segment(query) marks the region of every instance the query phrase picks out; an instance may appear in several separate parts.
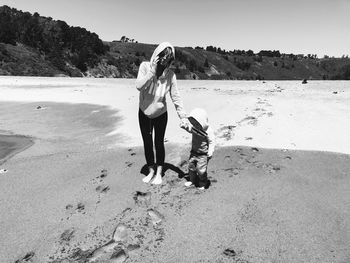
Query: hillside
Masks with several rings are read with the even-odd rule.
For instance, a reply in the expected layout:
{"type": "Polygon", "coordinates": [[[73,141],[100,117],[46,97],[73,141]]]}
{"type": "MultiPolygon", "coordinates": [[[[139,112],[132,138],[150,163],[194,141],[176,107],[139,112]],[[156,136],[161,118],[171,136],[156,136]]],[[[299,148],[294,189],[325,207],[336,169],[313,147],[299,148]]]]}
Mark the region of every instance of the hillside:
{"type": "MultiPolygon", "coordinates": [[[[14,9],[3,5],[0,9],[0,75],[53,76],[132,78],[137,76],[138,67],[142,61],[149,60],[156,45],[122,41],[104,42],[94,33],[90,32],[83,28],[70,26],[62,21],[56,21],[48,17],[43,17],[36,13],[32,14],[14,9]]],[[[176,47],[176,59],[172,66],[179,79],[245,79],[249,80],[264,79],[282,80],[305,79],[350,79],[350,59],[346,57],[340,58],[318,58],[314,55],[304,55],[282,54],[278,51],[261,51],[256,54],[250,50],[246,51],[242,50],[227,51],[211,46],[206,48],[176,47]]]]}
{"type": "Polygon", "coordinates": [[[92,33],[81,27],[73,27],[68,25],[63,21],[56,21],[49,17],[42,17],[37,13],[31,14],[27,12],[23,12],[7,6],[1,6],[0,11],[0,73],[6,75],[38,75],[50,76],[60,74],[71,76],[82,76],[82,72],[86,71],[87,67],[96,65],[100,59],[100,56],[105,54],[107,48],[95,33],[92,33]]]}

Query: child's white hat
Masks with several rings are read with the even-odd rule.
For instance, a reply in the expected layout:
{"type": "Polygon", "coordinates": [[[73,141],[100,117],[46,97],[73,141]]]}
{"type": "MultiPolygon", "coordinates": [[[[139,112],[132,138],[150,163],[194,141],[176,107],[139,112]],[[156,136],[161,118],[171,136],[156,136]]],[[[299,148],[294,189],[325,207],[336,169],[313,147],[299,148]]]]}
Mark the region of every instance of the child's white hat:
{"type": "Polygon", "coordinates": [[[202,126],[203,130],[207,130],[208,126],[208,120],[207,113],[204,109],[200,108],[195,108],[190,112],[189,117],[191,117],[193,118],[202,126]]]}

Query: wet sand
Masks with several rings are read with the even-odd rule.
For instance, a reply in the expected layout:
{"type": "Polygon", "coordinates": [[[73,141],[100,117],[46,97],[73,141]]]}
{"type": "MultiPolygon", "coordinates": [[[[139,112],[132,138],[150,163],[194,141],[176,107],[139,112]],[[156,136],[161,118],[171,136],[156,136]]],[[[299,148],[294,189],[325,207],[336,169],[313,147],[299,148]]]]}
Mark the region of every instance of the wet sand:
{"type": "Polygon", "coordinates": [[[9,158],[31,146],[33,143],[31,139],[27,137],[23,136],[15,135],[1,135],[0,133],[0,165],[6,161],[9,158]]]}
{"type": "MultiPolygon", "coordinates": [[[[0,257],[3,262],[56,262],[248,262],[349,262],[350,224],[350,155],[324,151],[286,149],[281,137],[276,139],[282,144],[274,150],[261,147],[265,142],[258,140],[260,124],[267,125],[270,117],[278,125],[279,119],[268,94],[262,105],[254,96],[246,112],[236,113],[244,118],[230,119],[215,127],[216,134],[220,142],[225,141],[236,145],[228,146],[221,144],[217,147],[208,169],[211,186],[205,191],[184,187],[189,151],[189,141],[184,137],[182,143],[172,142],[171,134],[178,133],[179,137],[186,136],[176,123],[176,117],[170,109],[171,122],[168,127],[166,149],[166,168],[161,186],[142,183],[145,162],[142,147],[136,143],[130,143],[130,135],[121,132],[128,118],[136,118],[137,113],[128,109],[134,109],[132,94],[118,109],[102,104],[83,103],[92,90],[69,91],[82,101],[74,103],[54,102],[50,100],[30,101],[3,101],[0,105],[0,121],[8,132],[29,136],[35,143],[0,165],[0,169],[8,169],[6,175],[0,175],[0,234],[0,257]],[[254,114],[256,104],[275,113],[273,116],[254,114]],[[255,138],[247,141],[243,136],[244,146],[239,144],[242,131],[255,138]],[[256,118],[244,119],[245,113],[256,118]],[[128,117],[124,114],[129,110],[128,117]],[[258,132],[249,134],[253,130],[258,132]]],[[[335,147],[339,141],[334,140],[324,145],[335,147]]],[[[190,94],[202,94],[202,90],[192,90],[190,94]]],[[[19,90],[26,93],[30,97],[31,89],[19,90]]],[[[136,136],[139,130],[130,130],[131,134],[136,136]]],[[[313,135],[302,134],[306,140],[313,135]]],[[[61,91],[54,89],[59,98],[61,91]]]]}

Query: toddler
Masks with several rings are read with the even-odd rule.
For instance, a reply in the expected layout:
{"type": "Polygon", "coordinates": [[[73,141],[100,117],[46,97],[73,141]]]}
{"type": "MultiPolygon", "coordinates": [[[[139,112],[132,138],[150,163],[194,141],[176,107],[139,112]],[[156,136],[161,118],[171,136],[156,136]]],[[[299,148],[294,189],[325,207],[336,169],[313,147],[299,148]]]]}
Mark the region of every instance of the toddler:
{"type": "Polygon", "coordinates": [[[204,189],[209,186],[209,182],[207,176],[207,170],[208,162],[212,157],[214,151],[215,143],[215,138],[214,133],[210,126],[209,126],[207,114],[204,109],[197,108],[192,110],[188,118],[189,122],[180,124],[180,127],[191,133],[192,133],[192,145],[189,160],[189,181],[185,183],[185,186],[189,186],[194,185],[200,189],[204,189]]]}

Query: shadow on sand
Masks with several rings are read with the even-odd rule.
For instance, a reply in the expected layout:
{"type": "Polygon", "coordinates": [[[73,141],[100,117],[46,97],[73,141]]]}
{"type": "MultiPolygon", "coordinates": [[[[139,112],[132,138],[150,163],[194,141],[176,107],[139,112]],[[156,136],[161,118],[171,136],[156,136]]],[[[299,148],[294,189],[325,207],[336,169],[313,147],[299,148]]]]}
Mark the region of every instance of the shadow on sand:
{"type": "MultiPolygon", "coordinates": [[[[172,164],[168,163],[164,163],[163,171],[162,176],[163,178],[167,170],[171,170],[177,174],[179,178],[184,178],[186,174],[178,167],[172,164]]],[[[140,173],[146,176],[149,173],[147,164],[146,164],[141,168],[140,173]]]]}
{"type": "MultiPolygon", "coordinates": [[[[168,170],[172,170],[173,172],[177,173],[179,179],[183,178],[186,179],[188,181],[190,180],[188,174],[188,173],[183,172],[180,168],[172,164],[168,163],[164,163],[163,171],[162,176],[163,177],[165,176],[165,172],[168,170]]],[[[142,168],[141,167],[140,173],[146,176],[148,175],[148,167],[146,163],[142,168]]],[[[211,182],[210,179],[208,179],[205,189],[207,189],[211,186],[211,182]]],[[[195,183],[195,186],[198,187],[198,183],[195,183]]]]}

